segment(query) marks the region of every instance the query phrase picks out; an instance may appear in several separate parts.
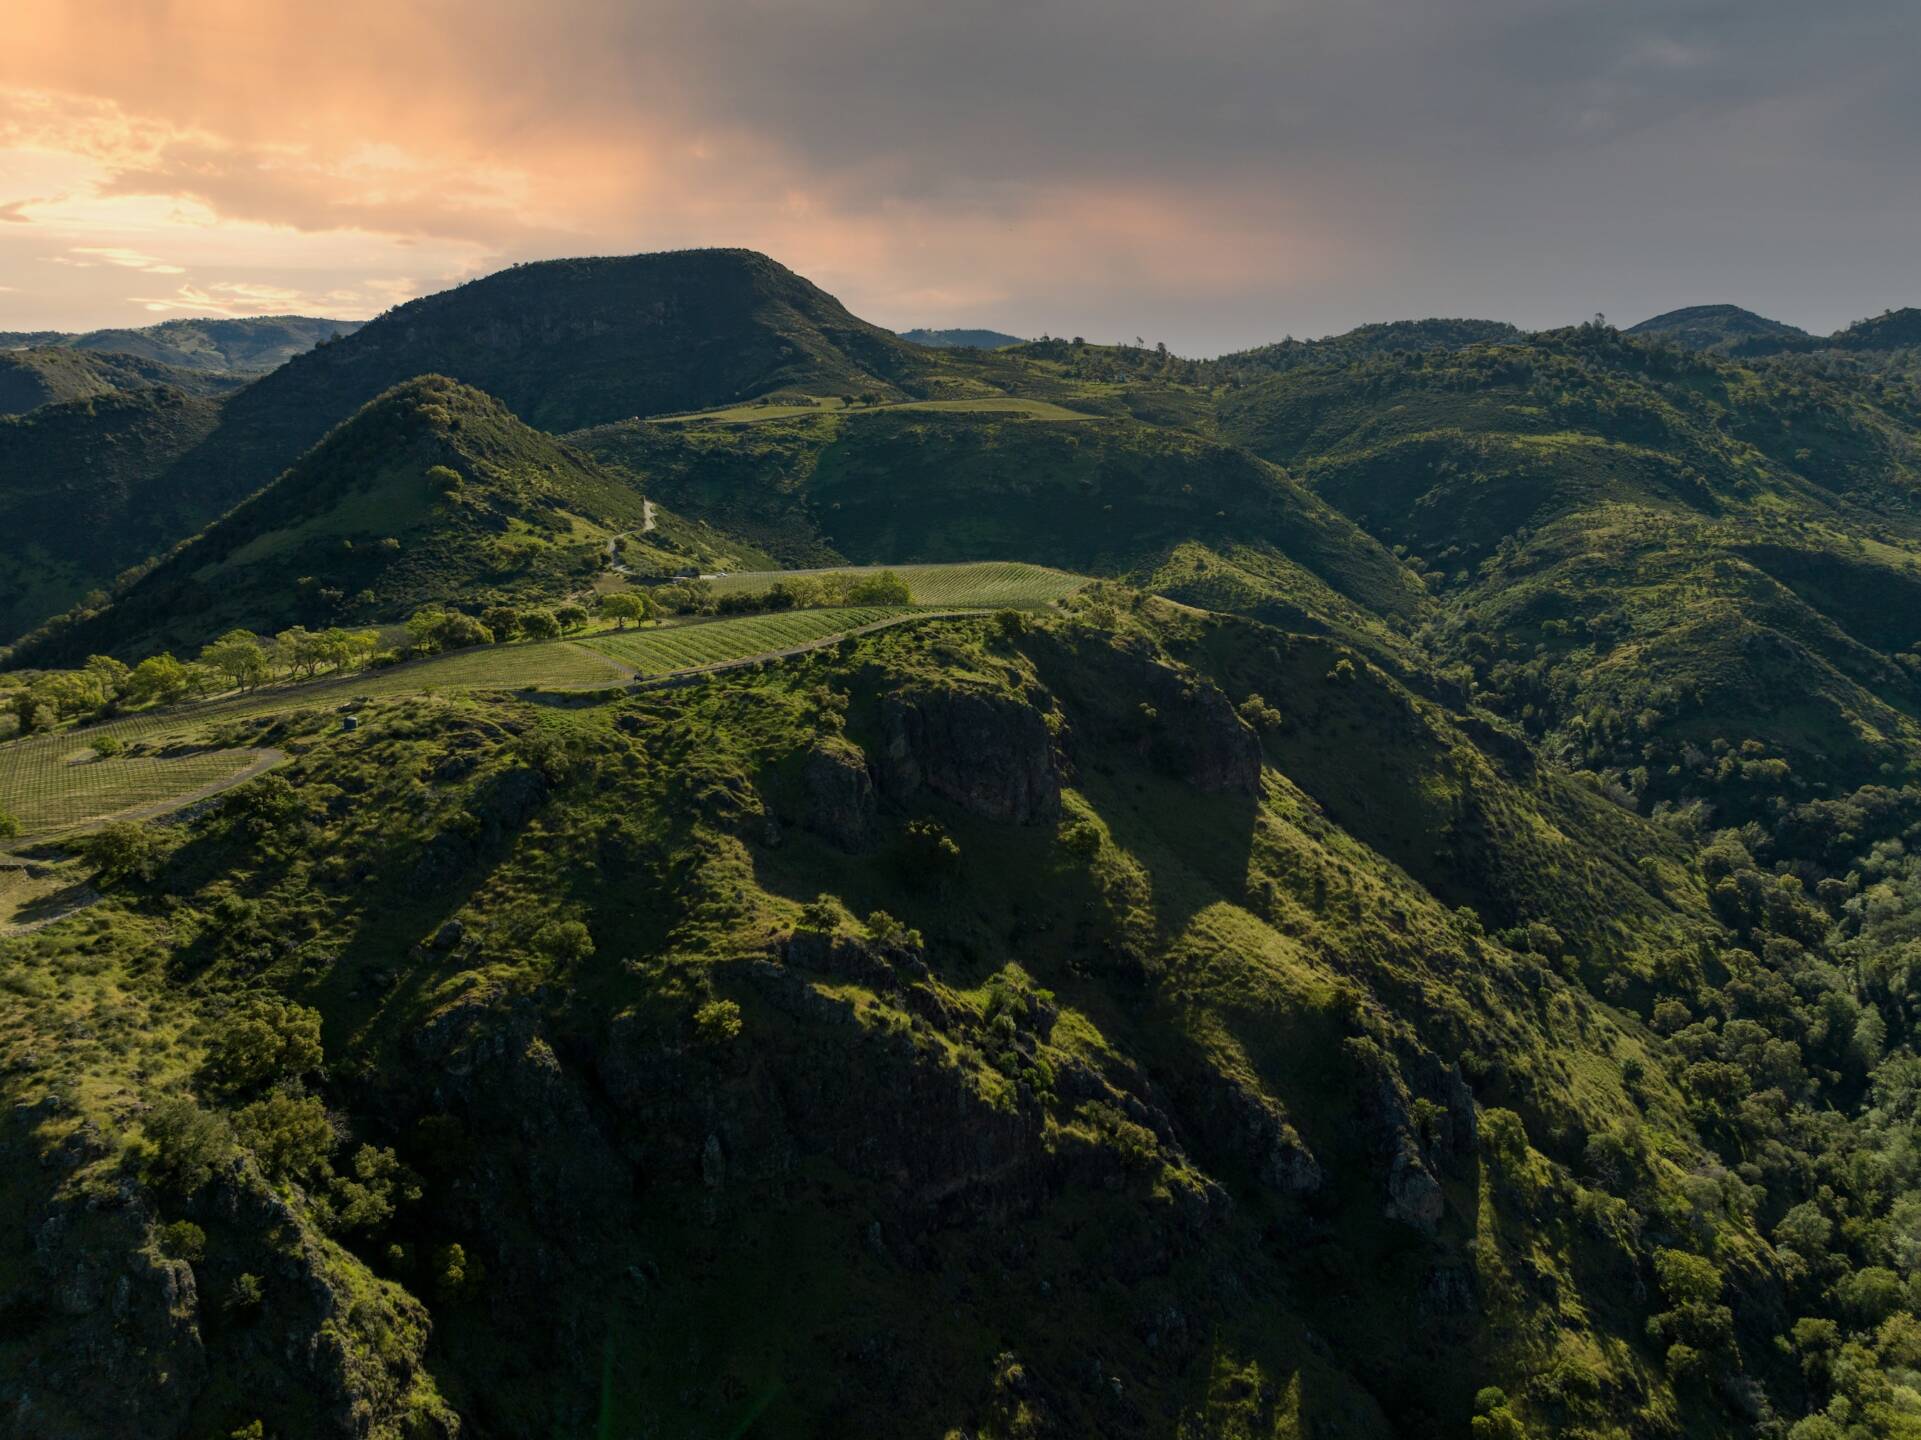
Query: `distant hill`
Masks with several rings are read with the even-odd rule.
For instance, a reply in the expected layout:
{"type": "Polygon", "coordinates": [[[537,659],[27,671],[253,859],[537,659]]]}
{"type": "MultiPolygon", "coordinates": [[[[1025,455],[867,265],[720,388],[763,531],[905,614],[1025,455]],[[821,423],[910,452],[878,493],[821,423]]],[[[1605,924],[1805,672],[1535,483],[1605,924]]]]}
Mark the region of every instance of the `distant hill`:
{"type": "Polygon", "coordinates": [[[1719,304],[1687,307],[1658,315],[1627,328],[1624,333],[1642,338],[1665,340],[1689,349],[1725,352],[1754,341],[1771,342],[1810,339],[1805,331],[1734,305],[1719,304]]]}
{"type": "Polygon", "coordinates": [[[1289,339],[1243,351],[1226,354],[1205,365],[1224,375],[1264,371],[1281,372],[1308,365],[1346,364],[1378,354],[1400,351],[1416,352],[1456,349],[1467,345],[1517,338],[1522,332],[1507,322],[1469,319],[1428,319],[1367,324],[1340,334],[1307,341],[1289,339]]]}
{"type": "Polygon", "coordinates": [[[1856,351],[1904,349],[1921,346],[1921,308],[1907,307],[1856,322],[1826,338],[1821,344],[1835,349],[1856,351]]]}
{"type": "Polygon", "coordinates": [[[900,332],[901,338],[916,344],[933,348],[956,348],[993,349],[1022,343],[1024,338],[989,329],[936,329],[919,328],[900,332]]]}
{"type": "Polygon", "coordinates": [[[285,315],[224,319],[175,319],[148,327],[108,329],[81,333],[51,332],[0,332],[0,350],[52,345],[78,350],[126,355],[183,369],[258,375],[273,370],[289,359],[335,337],[353,333],[366,322],[285,315]]]}
{"type": "Polygon", "coordinates": [[[162,387],[108,393],[41,407],[24,416],[0,419],[0,586],[0,643],[6,642],[113,580],[121,571],[165,550],[213,520],[226,507],[202,486],[188,461],[220,422],[218,402],[162,387]]]}
{"type": "Polygon", "coordinates": [[[500,401],[445,377],[425,376],[404,383],[370,402],[277,481],[188,543],[100,612],[40,642],[27,657],[193,645],[235,624],[267,629],[396,619],[427,602],[564,596],[594,574],[607,537],[645,525],[644,499],[628,478],[517,420],[500,401]]]}
{"type": "Polygon", "coordinates": [[[190,394],[213,395],[228,393],[244,382],[239,377],[220,372],[185,369],[135,356],[52,345],[0,352],[0,416],[23,414],[40,406],[166,384],[190,394]]]}

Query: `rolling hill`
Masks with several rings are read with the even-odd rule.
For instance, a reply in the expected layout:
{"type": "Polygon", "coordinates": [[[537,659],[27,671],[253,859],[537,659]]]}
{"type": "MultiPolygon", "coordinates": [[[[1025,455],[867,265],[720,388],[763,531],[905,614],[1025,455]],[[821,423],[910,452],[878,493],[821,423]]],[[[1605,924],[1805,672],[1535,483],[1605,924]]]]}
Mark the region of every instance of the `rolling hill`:
{"type": "Polygon", "coordinates": [[[917,328],[899,332],[902,339],[931,348],[965,348],[991,350],[1022,343],[1024,338],[989,329],[939,329],[917,328]]]}
{"type": "Polygon", "coordinates": [[[110,352],[93,352],[58,346],[0,351],[0,417],[22,414],[44,405],[163,385],[194,395],[207,396],[228,393],[244,382],[239,377],[213,372],[180,369],[164,363],[110,352]]]}
{"type": "Polygon", "coordinates": [[[401,384],[370,402],[271,485],[226,515],[98,610],[26,643],[22,655],[33,662],[97,652],[137,655],[168,646],[191,649],[234,626],[277,628],[397,620],[424,604],[457,600],[467,606],[523,599],[556,599],[580,588],[596,573],[611,536],[646,525],[644,499],[629,480],[516,419],[499,401],[444,377],[428,376],[401,384]]]}
{"type": "Polygon", "coordinates": [[[264,374],[314,346],[355,331],[365,322],[293,316],[176,319],[146,327],[109,329],[86,332],[0,332],[0,350],[50,346],[80,351],[122,355],[175,368],[245,376],[264,374]]]}
{"type": "Polygon", "coordinates": [[[0,935],[1,1175],[0,1413],[58,1435],[896,1434],[1038,1440],[1072,1436],[1882,1440],[1921,1423],[1921,430],[1893,314],[1841,349],[1782,337],[1677,344],[1750,323],[1722,312],[1649,335],[1422,320],[1209,361],[1068,340],[935,352],[871,329],[760,256],[706,253],[524,267],[389,314],[219,403],[159,389],[70,401],[0,424],[0,484],[25,465],[15,530],[167,528],[272,463],[271,483],[13,658],[34,664],[193,646],[229,627],[327,626],[576,594],[617,557],[751,572],[651,591],[674,618],[167,706],[105,666],[0,676],[27,737],[0,742],[0,788],[18,808],[0,900],[40,927],[0,935]],[[900,570],[936,605],[964,592],[996,613],[800,608],[771,562],[900,570]],[[115,800],[187,795],[275,766],[154,824],[62,837],[115,800]]]}
{"type": "Polygon", "coordinates": [[[1686,307],[1658,315],[1627,328],[1623,333],[1641,338],[1666,340],[1687,349],[1726,353],[1755,342],[1794,341],[1809,338],[1807,332],[1731,304],[1686,307]]]}

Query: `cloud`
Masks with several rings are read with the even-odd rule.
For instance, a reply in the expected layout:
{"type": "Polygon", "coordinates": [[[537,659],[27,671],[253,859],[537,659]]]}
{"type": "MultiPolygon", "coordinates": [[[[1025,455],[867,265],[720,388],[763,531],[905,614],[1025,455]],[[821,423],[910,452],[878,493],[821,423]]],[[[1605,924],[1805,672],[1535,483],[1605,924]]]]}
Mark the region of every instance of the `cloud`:
{"type": "Polygon", "coordinates": [[[237,275],[211,238],[224,229],[270,255],[352,254],[355,262],[297,290],[321,294],[406,274],[427,289],[510,259],[724,242],[767,248],[885,322],[966,321],[1113,336],[1155,328],[1192,350],[1408,313],[1491,311],[1529,324],[1690,299],[1737,298],[1824,326],[1911,297],[1907,238],[1921,219],[1921,88],[1911,83],[1921,12],[1896,0],[1632,0],[1189,0],[1177,7],[1144,0],[713,0],[698,7],[661,0],[467,0],[461,6],[332,0],[326,11],[198,0],[65,0],[14,16],[0,61],[0,177],[0,217],[77,242],[161,254],[195,274],[237,275]]]}
{"type": "Polygon", "coordinates": [[[124,247],[81,246],[72,248],[71,254],[91,257],[108,265],[138,270],[149,274],[178,275],[186,273],[183,267],[166,263],[156,257],[124,247]]]}

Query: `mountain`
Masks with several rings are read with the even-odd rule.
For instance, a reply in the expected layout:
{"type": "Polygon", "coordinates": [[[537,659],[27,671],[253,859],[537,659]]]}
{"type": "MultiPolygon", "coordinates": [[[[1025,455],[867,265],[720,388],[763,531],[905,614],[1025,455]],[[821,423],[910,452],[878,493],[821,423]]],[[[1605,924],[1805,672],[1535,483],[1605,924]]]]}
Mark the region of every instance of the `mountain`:
{"type": "Polygon", "coordinates": [[[51,345],[28,349],[0,351],[0,416],[22,414],[40,406],[164,384],[193,395],[226,394],[243,383],[239,378],[216,372],[188,370],[134,356],[51,345]]]}
{"type": "Polygon", "coordinates": [[[464,605],[564,597],[595,575],[610,537],[646,526],[644,499],[631,481],[516,419],[499,401],[444,377],[426,376],[404,383],[372,400],[276,481],[186,543],[99,610],[23,645],[23,657],[34,663],[98,652],[138,655],[162,648],[191,649],[236,625],[268,629],[399,620],[419,606],[456,600],[464,605]]]}
{"type": "Polygon", "coordinates": [[[0,332],[0,350],[47,346],[128,356],[181,369],[254,376],[273,370],[293,357],[329,340],[353,333],[364,322],[292,316],[264,316],[230,319],[177,319],[147,327],[86,332],[0,332]]]}
{"type": "Polygon", "coordinates": [[[0,418],[0,530],[9,542],[0,549],[0,642],[9,641],[94,591],[103,590],[122,572],[160,554],[215,519],[226,506],[201,488],[191,459],[219,426],[219,402],[164,387],[108,392],[77,401],[45,405],[24,416],[0,418]]]}
{"type": "MultiPolygon", "coordinates": [[[[141,487],[185,487],[186,509],[210,518],[268,484],[330,431],[383,391],[420,374],[444,373],[496,396],[527,423],[556,432],[640,414],[703,408],[767,394],[861,395],[888,400],[938,384],[939,357],[851,316],[831,296],[763,256],[738,249],[526,264],[397,308],[345,336],[308,350],[230,396],[190,460],[164,445],[145,457],[135,448],[116,456],[116,469],[141,487]]],[[[78,574],[87,570],[83,555],[58,553],[50,558],[78,574]]],[[[88,586],[111,578],[95,572],[88,586]]]]}
{"type": "Polygon", "coordinates": [[[1022,338],[990,329],[936,329],[918,328],[899,332],[902,339],[930,348],[969,348],[990,350],[1022,343],[1022,338]]]}
{"type": "Polygon", "coordinates": [[[1755,342],[1795,341],[1809,338],[1807,332],[1734,305],[1705,305],[1687,307],[1658,315],[1627,328],[1624,333],[1643,338],[1665,340],[1688,349],[1723,352],[1755,342]]]}

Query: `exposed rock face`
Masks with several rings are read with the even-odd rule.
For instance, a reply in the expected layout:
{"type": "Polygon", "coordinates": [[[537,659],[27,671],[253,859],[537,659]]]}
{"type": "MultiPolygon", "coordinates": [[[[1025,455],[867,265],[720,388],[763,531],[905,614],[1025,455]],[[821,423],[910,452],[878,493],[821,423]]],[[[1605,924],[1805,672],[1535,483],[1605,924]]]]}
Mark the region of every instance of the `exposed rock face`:
{"type": "Polygon", "coordinates": [[[1151,661],[1142,667],[1142,679],[1157,717],[1147,748],[1155,762],[1202,792],[1258,795],[1263,756],[1259,735],[1238,715],[1228,697],[1209,680],[1151,661]]]}
{"type": "Polygon", "coordinates": [[[810,749],[802,772],[807,797],[803,825],[845,851],[858,851],[867,847],[873,840],[877,807],[875,787],[862,750],[844,739],[823,737],[810,749]]]}
{"type": "MultiPolygon", "coordinates": [[[[1356,1073],[1357,1099],[1374,1149],[1385,1172],[1384,1214],[1429,1235],[1434,1234],[1444,1213],[1444,1194],[1429,1166],[1416,1126],[1413,1102],[1395,1059],[1371,1040],[1360,1038],[1344,1041],[1343,1052],[1356,1073]]],[[[1434,1106],[1436,1120],[1448,1116],[1447,1109],[1434,1106]]]]}
{"type": "Polygon", "coordinates": [[[1262,1186],[1281,1195],[1306,1195],[1319,1189],[1324,1179],[1320,1164],[1276,1103],[1231,1075],[1213,1074],[1182,1097],[1191,1122],[1209,1147],[1243,1162],[1262,1186]]]}
{"type": "Polygon", "coordinates": [[[1061,812],[1061,776],[1052,736],[1040,712],[1015,699],[962,688],[905,690],[886,699],[883,715],[885,743],[881,776],[888,790],[905,797],[923,788],[984,818],[1022,824],[1052,822],[1061,812]]]}

